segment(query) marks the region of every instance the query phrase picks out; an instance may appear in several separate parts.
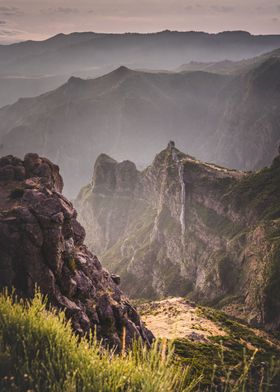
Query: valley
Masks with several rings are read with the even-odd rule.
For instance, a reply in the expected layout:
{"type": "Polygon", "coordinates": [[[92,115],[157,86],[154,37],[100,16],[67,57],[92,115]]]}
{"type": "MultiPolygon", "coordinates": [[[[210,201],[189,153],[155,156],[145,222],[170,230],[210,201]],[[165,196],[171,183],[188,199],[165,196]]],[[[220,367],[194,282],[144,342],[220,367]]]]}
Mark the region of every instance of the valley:
{"type": "MultiPolygon", "coordinates": [[[[121,32],[88,31],[66,32],[81,21],[102,19],[111,7],[106,2],[87,10],[82,0],[77,8],[65,7],[67,0],[46,9],[22,0],[26,9],[10,5],[0,6],[0,41],[11,42],[13,34],[32,36],[31,32],[13,29],[22,20],[38,21],[48,19],[48,29],[56,28],[50,37],[41,41],[33,39],[0,46],[0,392],[278,392],[280,387],[280,46],[280,34],[254,34],[241,30],[216,32],[139,29],[145,32],[121,32]],[[63,20],[64,29],[55,27],[58,20],[63,20]]],[[[238,13],[237,5],[182,4],[177,5],[183,16],[202,14],[200,20],[215,20],[218,13],[225,18],[238,13]]],[[[121,1],[112,6],[111,24],[130,21],[131,0],[122,11],[121,1]]],[[[280,10],[271,4],[258,8],[258,26],[263,23],[266,13],[280,10]]],[[[163,17],[164,1],[153,8],[149,20],[163,17]]],[[[145,3],[133,20],[134,29],[152,4],[145,3]]],[[[176,6],[172,3],[171,21],[176,6]]],[[[219,31],[213,24],[210,31],[219,31]]]]}

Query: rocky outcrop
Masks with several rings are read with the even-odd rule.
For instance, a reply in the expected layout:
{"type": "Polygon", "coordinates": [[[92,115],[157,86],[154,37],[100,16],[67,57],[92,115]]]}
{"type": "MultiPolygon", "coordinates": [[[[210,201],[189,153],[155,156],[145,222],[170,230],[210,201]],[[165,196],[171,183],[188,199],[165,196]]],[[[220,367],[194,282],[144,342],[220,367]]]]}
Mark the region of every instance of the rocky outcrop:
{"type": "Polygon", "coordinates": [[[70,318],[75,331],[82,335],[96,331],[98,337],[103,339],[104,343],[120,348],[123,330],[126,329],[126,344],[130,345],[133,338],[139,338],[149,344],[154,336],[143,326],[137,312],[130,304],[119,288],[120,281],[118,275],[112,275],[103,268],[97,257],[92,254],[84,244],[85,231],[77,220],[77,214],[71,203],[61,194],[63,182],[59,172],[59,168],[46,159],[34,154],[27,154],[23,160],[10,156],[0,158],[0,287],[15,288],[18,294],[24,297],[31,297],[34,293],[35,285],[38,285],[43,293],[48,295],[50,303],[66,312],[66,316],[70,318]]]}
{"type": "MultiPolygon", "coordinates": [[[[168,296],[188,296],[201,302],[222,307],[229,313],[244,319],[256,325],[264,325],[268,328],[276,330],[280,327],[279,266],[280,243],[279,239],[280,221],[279,205],[280,189],[280,173],[279,158],[276,158],[272,166],[255,173],[231,170],[200,161],[179,151],[171,142],[167,148],[158,155],[149,167],[135,176],[136,180],[129,194],[123,194],[120,190],[112,189],[109,194],[100,193],[94,182],[81,191],[76,203],[82,220],[89,234],[94,227],[94,238],[88,237],[89,244],[94,248],[96,243],[104,264],[121,276],[121,284],[132,297],[157,298],[168,296]],[[99,225],[106,228],[106,234],[110,241],[104,242],[104,231],[98,229],[96,225],[97,220],[99,225]]],[[[98,165],[105,166],[104,158],[100,157],[98,165]]],[[[98,171],[93,175],[97,183],[98,171]]]]}

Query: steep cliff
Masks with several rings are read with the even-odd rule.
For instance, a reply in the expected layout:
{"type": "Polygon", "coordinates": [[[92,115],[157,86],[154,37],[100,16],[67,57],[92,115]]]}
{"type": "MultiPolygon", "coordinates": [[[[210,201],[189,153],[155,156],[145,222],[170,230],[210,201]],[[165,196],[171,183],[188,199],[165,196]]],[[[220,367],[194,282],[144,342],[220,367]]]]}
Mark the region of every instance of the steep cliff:
{"type": "Polygon", "coordinates": [[[126,330],[126,343],[129,345],[134,337],[138,337],[149,343],[153,335],[143,326],[137,313],[118,287],[119,278],[111,274],[102,267],[97,257],[90,253],[84,243],[85,232],[82,226],[77,222],[77,214],[71,203],[61,195],[63,184],[58,168],[45,158],[41,158],[36,154],[27,154],[23,160],[10,156],[0,158],[0,287],[15,288],[17,293],[21,296],[30,298],[34,293],[36,283],[53,305],[66,311],[66,316],[71,319],[74,330],[81,335],[96,331],[98,336],[111,346],[121,347],[121,339],[124,326],[126,330]]]}
{"type": "Polygon", "coordinates": [[[171,295],[187,295],[205,303],[218,305],[231,314],[246,319],[250,322],[273,329],[280,328],[279,312],[280,308],[279,288],[280,216],[279,198],[280,194],[280,158],[276,158],[272,166],[255,173],[236,171],[202,162],[182,153],[170,142],[168,148],[157,155],[152,165],[140,173],[131,162],[119,163],[102,154],[96,162],[92,183],[81,190],[76,202],[81,219],[89,234],[87,238],[89,245],[103,257],[104,263],[121,276],[123,287],[134,297],[156,298],[171,295]]]}

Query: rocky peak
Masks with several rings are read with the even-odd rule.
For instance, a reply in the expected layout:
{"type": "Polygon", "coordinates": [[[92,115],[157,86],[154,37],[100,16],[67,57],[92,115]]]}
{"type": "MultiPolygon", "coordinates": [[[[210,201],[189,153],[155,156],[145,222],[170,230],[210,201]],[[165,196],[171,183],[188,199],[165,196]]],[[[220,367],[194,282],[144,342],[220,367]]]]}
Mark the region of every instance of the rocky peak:
{"type": "Polygon", "coordinates": [[[51,190],[54,190],[58,192],[61,192],[63,188],[63,182],[62,178],[59,173],[59,169],[57,165],[52,164],[48,159],[39,157],[37,154],[28,153],[25,157],[23,161],[13,156],[9,155],[0,159],[0,180],[8,182],[11,181],[20,181],[25,180],[30,183],[32,181],[42,185],[51,190]]]}
{"type": "Polygon", "coordinates": [[[88,192],[81,193],[77,204],[83,221],[89,233],[95,233],[86,239],[91,248],[97,248],[107,266],[121,276],[121,284],[133,297],[148,298],[171,296],[191,296],[195,299],[213,304],[230,304],[225,309],[230,313],[267,328],[276,329],[280,327],[278,291],[276,287],[279,282],[279,235],[279,210],[280,184],[279,157],[275,158],[273,165],[258,172],[254,173],[233,170],[198,160],[177,150],[174,142],[170,142],[167,147],[157,155],[151,165],[137,175],[134,192],[122,197],[116,190],[107,197],[88,192]],[[231,298],[237,298],[235,303],[231,298]]]}
{"type": "Polygon", "coordinates": [[[94,171],[92,181],[92,188],[95,193],[103,193],[105,194],[115,192],[125,193],[128,192],[133,192],[137,178],[138,172],[134,163],[130,161],[124,161],[119,163],[112,158],[105,154],[101,154],[97,159],[94,167],[94,171]]]}
{"type": "Polygon", "coordinates": [[[133,338],[139,338],[148,343],[152,340],[152,334],[143,326],[137,313],[119,288],[119,277],[111,274],[103,268],[97,257],[90,252],[84,244],[85,232],[77,220],[77,214],[71,202],[61,195],[63,184],[58,167],[45,158],[41,158],[36,154],[27,154],[23,160],[10,156],[0,158],[0,288],[15,288],[18,294],[24,297],[32,297],[36,283],[53,305],[64,310],[71,320],[74,330],[80,334],[85,334],[96,329],[98,336],[111,346],[121,347],[122,329],[126,328],[126,343],[130,345],[133,338]]]}
{"type": "Polygon", "coordinates": [[[108,192],[115,190],[115,169],[118,162],[113,159],[105,154],[100,154],[97,159],[94,166],[94,170],[92,180],[92,187],[99,191],[108,192]]]}

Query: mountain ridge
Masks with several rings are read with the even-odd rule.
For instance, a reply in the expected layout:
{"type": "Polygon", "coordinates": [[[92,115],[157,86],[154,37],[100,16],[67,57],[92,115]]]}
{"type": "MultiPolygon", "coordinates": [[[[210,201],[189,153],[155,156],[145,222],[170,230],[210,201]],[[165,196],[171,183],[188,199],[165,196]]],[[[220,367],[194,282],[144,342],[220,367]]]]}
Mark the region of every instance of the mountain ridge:
{"type": "Polygon", "coordinates": [[[277,259],[279,248],[277,237],[279,226],[279,209],[277,205],[277,198],[280,192],[279,185],[279,156],[270,167],[255,173],[235,171],[199,161],[178,151],[171,143],[168,148],[158,154],[152,164],[142,172],[136,171],[133,167],[113,161],[111,167],[103,166],[102,157],[97,160],[92,183],[82,189],[75,203],[88,234],[86,241],[90,248],[101,254],[106,265],[122,276],[123,285],[132,297],[159,298],[166,296],[184,296],[189,295],[196,300],[221,307],[229,313],[266,328],[275,330],[279,330],[277,279],[278,264],[277,259]],[[139,285],[143,279],[146,283],[145,288],[139,285]]]}
{"type": "Polygon", "coordinates": [[[2,154],[13,154],[22,156],[30,150],[49,157],[60,165],[66,184],[66,192],[71,191],[72,198],[90,175],[89,161],[94,161],[102,151],[119,159],[127,158],[135,161],[138,166],[142,167],[148,163],[152,156],[174,137],[182,148],[205,161],[211,161],[223,166],[248,170],[257,169],[269,164],[280,140],[279,135],[279,68],[280,59],[276,57],[269,57],[251,69],[236,75],[224,75],[200,71],[176,73],[158,73],[138,71],[122,66],[107,74],[94,79],[71,78],[60,87],[37,97],[20,99],[17,103],[0,109],[0,141],[2,154]],[[79,157],[81,153],[86,159],[81,161],[79,157]]]}

